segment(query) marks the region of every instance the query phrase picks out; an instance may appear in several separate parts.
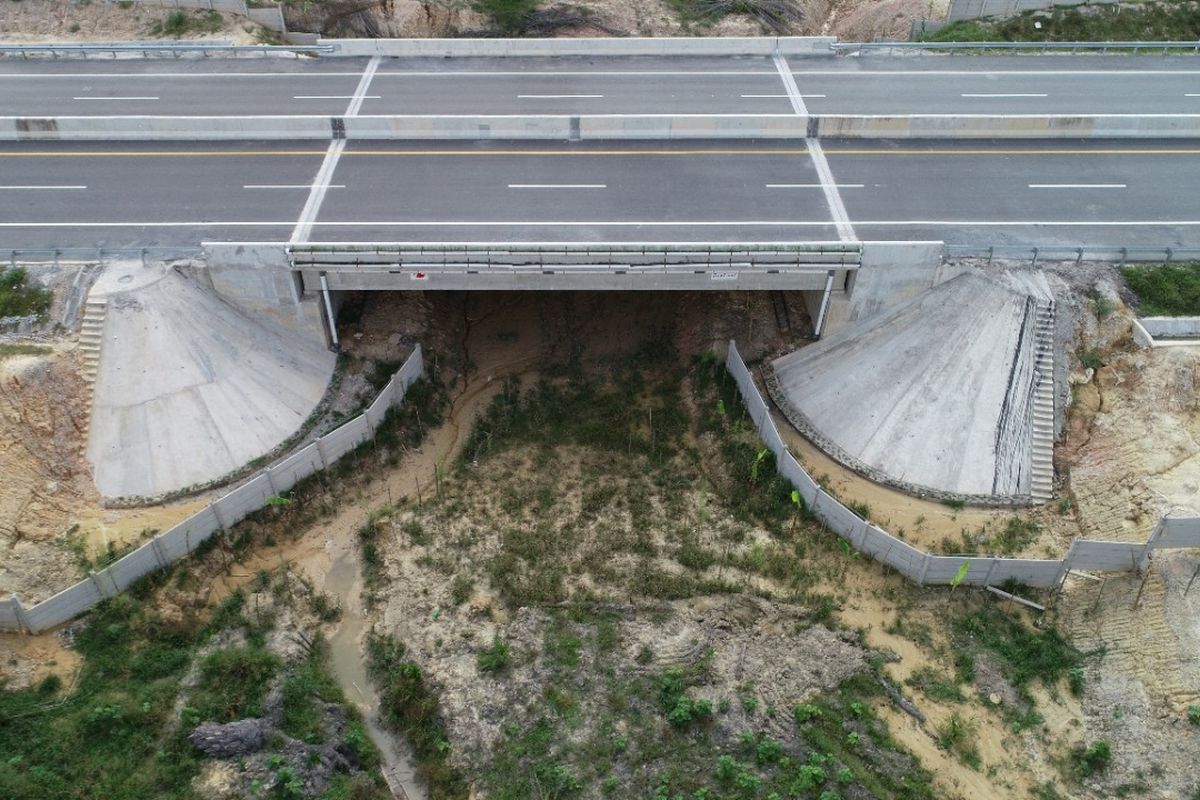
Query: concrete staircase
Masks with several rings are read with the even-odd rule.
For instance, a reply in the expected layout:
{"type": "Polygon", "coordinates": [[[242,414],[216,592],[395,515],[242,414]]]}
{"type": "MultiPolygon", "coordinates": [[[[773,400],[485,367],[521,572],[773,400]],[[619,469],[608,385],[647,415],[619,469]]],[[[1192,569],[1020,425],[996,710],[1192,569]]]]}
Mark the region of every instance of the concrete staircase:
{"type": "Polygon", "coordinates": [[[1037,503],[1043,503],[1052,499],[1054,474],[1053,453],[1055,438],[1055,392],[1054,381],[1055,307],[1054,300],[1038,300],[1035,321],[1035,346],[1034,377],[1035,383],[1032,408],[1031,448],[1032,452],[1031,483],[1031,498],[1037,503]]]}
{"type": "Polygon", "coordinates": [[[87,436],[90,428],[91,408],[101,349],[105,316],[107,307],[107,299],[89,299],[85,302],[79,341],[79,347],[82,357],[82,376],[87,386],[86,400],[89,412],[84,421],[83,435],[86,448],[87,436]]]}

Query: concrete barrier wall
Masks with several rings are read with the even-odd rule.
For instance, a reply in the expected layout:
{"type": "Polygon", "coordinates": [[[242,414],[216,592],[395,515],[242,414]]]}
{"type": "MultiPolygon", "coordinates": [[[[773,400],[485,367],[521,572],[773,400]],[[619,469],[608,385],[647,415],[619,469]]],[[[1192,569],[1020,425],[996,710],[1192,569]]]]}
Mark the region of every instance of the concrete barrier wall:
{"type": "MultiPolygon", "coordinates": [[[[57,626],[88,610],[103,599],[118,594],[140,578],[175,561],[193,551],[218,530],[227,529],[266,505],[269,497],[288,490],[300,479],[333,462],[370,437],[374,429],[368,426],[366,418],[360,415],[282,462],[260,472],[210,505],[149,541],[104,569],[28,609],[24,609],[16,597],[0,599],[0,631],[27,631],[35,633],[57,626]],[[319,449],[327,451],[324,462],[317,455],[319,449]]],[[[409,386],[424,373],[422,350],[419,344],[371,407],[372,413],[387,413],[379,402],[386,398],[389,407],[402,401],[409,386]]]]}
{"type": "Polygon", "coordinates": [[[503,139],[564,140],[572,138],[573,118],[567,115],[549,116],[527,115],[491,116],[459,115],[396,116],[358,116],[344,118],[346,139],[449,140],[503,139]]]}
{"type": "Polygon", "coordinates": [[[579,117],[579,138],[585,140],[677,140],[688,139],[805,138],[808,125],[807,118],[793,114],[773,115],[591,115],[579,117]]]}
{"type": "Polygon", "coordinates": [[[1038,116],[934,115],[888,116],[853,115],[808,117],[786,114],[656,114],[614,115],[383,115],[343,117],[313,116],[122,116],[0,117],[0,141],[44,141],[313,140],[330,141],[336,120],[342,124],[346,139],[371,140],[620,140],[769,139],[799,139],[811,135],[823,138],[955,139],[1098,138],[1109,139],[1200,138],[1200,115],[1166,115],[1038,116]]]}
{"type": "Polygon", "coordinates": [[[860,552],[895,569],[910,579],[923,585],[948,585],[953,583],[961,568],[967,566],[960,583],[973,586],[997,586],[1009,580],[1016,580],[1033,587],[1048,588],[1056,586],[1069,569],[1100,571],[1127,571],[1141,568],[1147,555],[1159,548],[1200,548],[1200,518],[1163,518],[1148,541],[1144,544],[1075,540],[1065,559],[1019,559],[994,556],[937,556],[918,549],[859,517],[856,513],[816,484],[786,447],[764,400],[737,349],[735,342],[730,341],[726,364],[735,380],[749,414],[765,444],[775,456],[778,471],[796,487],[811,514],[860,552]]]}
{"type": "Polygon", "coordinates": [[[280,139],[329,141],[332,136],[332,124],[329,116],[211,116],[203,117],[169,116],[60,116],[43,118],[17,117],[0,117],[0,141],[72,140],[77,141],[111,140],[124,141],[197,140],[237,140],[280,139]]]}
{"type": "Polygon", "coordinates": [[[558,56],[737,56],[770,56],[777,52],[786,56],[815,55],[832,55],[829,45],[836,41],[836,37],[671,37],[657,38],[622,37],[618,38],[488,39],[321,39],[319,43],[335,45],[335,55],[349,56],[437,57],[558,56]]]}
{"type": "Polygon", "coordinates": [[[935,115],[829,115],[811,118],[810,126],[820,138],[972,139],[981,138],[1019,139],[1028,138],[1193,138],[1200,135],[1200,114],[1158,115],[992,115],[939,114],[935,115]]]}

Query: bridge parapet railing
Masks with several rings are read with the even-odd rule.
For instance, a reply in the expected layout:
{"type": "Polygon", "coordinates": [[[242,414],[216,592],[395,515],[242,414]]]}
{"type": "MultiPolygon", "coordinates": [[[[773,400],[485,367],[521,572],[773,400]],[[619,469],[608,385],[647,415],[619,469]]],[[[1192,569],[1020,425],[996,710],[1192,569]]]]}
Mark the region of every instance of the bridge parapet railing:
{"type": "Polygon", "coordinates": [[[697,266],[722,267],[745,270],[802,270],[857,269],[860,259],[860,247],[838,243],[746,245],[698,244],[618,244],[610,245],[545,243],[513,245],[480,244],[452,245],[374,245],[302,246],[288,248],[292,266],[301,269],[351,269],[355,270],[414,269],[433,272],[521,272],[561,268],[579,272],[668,271],[680,270],[691,271],[697,266]]]}
{"type": "Polygon", "coordinates": [[[906,53],[939,52],[951,52],[977,54],[1041,55],[1067,53],[1106,53],[1111,52],[1127,54],[1152,53],[1191,55],[1200,55],[1200,40],[1195,41],[1129,42],[889,42],[854,43],[844,42],[835,42],[828,45],[835,55],[865,55],[876,53],[891,55],[906,53]]]}

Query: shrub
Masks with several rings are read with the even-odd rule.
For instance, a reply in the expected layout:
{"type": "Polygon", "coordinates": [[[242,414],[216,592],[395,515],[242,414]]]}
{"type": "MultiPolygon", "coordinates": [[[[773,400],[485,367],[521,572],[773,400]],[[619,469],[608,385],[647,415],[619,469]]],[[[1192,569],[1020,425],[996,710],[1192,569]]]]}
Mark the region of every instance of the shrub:
{"type": "Polygon", "coordinates": [[[53,297],[52,292],[36,286],[29,286],[26,271],[22,268],[10,268],[0,271],[0,317],[37,315],[42,316],[49,310],[53,297]]]}
{"type": "Polygon", "coordinates": [[[1188,721],[1195,726],[1200,726],[1200,705],[1190,705],[1187,710],[1188,721]]]}
{"type": "Polygon", "coordinates": [[[1072,765],[1077,776],[1081,778],[1086,778],[1106,770],[1111,762],[1111,747],[1105,740],[1097,740],[1086,748],[1078,747],[1072,754],[1072,765]]]}
{"type": "Polygon", "coordinates": [[[804,724],[822,716],[822,711],[816,706],[811,704],[803,703],[795,706],[793,710],[794,718],[798,724],[804,724]]]}
{"type": "Polygon", "coordinates": [[[497,636],[493,640],[492,645],[488,648],[479,652],[477,656],[477,667],[480,672],[487,673],[498,673],[503,671],[509,666],[511,659],[509,645],[497,636]]]}

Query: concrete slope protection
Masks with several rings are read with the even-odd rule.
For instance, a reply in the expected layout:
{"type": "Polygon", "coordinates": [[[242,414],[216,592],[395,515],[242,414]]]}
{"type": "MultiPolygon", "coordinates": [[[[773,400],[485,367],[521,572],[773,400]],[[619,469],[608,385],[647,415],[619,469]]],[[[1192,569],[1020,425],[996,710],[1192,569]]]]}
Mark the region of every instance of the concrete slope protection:
{"type": "Polygon", "coordinates": [[[306,338],[262,315],[250,316],[224,302],[209,289],[168,266],[112,265],[97,283],[92,296],[107,300],[102,352],[95,388],[88,452],[100,493],[109,498],[152,497],[216,480],[268,453],[295,433],[321,401],[336,361],[317,333],[306,338]]]}
{"type": "MultiPolygon", "coordinates": [[[[385,58],[363,94],[360,115],[595,115],[618,114],[780,114],[793,110],[769,52],[761,55],[644,57],[620,56],[385,58]]],[[[810,115],[1017,115],[1196,114],[1200,59],[1184,56],[1007,56],[934,56],[819,59],[789,56],[789,71],[810,115]]],[[[32,119],[86,116],[338,116],[354,94],[368,59],[211,59],[178,61],[0,60],[0,116],[32,119]]]]}
{"type": "MultiPolygon", "coordinates": [[[[1026,503],[1031,493],[1031,413],[1035,385],[1036,309],[1038,297],[1015,291],[977,274],[966,272],[912,299],[845,327],[816,343],[772,361],[772,397],[794,426],[835,459],[877,481],[912,493],[970,500],[976,503],[1026,503]]],[[[1049,298],[1048,288],[1039,297],[1049,298]]]]}
{"type": "Polygon", "coordinates": [[[1200,148],[1187,142],[904,142],[826,142],[822,148],[831,174],[821,176],[804,142],[597,142],[348,143],[331,171],[316,181],[328,148],[315,142],[149,143],[125,144],[0,143],[0,170],[9,189],[0,193],[0,248],[195,245],[202,241],[289,241],[315,184],[326,187],[319,213],[306,221],[310,242],[755,242],[836,241],[839,237],[824,190],[833,181],[855,234],[864,241],[929,241],[980,244],[1196,246],[1200,240],[1200,148]]]}

